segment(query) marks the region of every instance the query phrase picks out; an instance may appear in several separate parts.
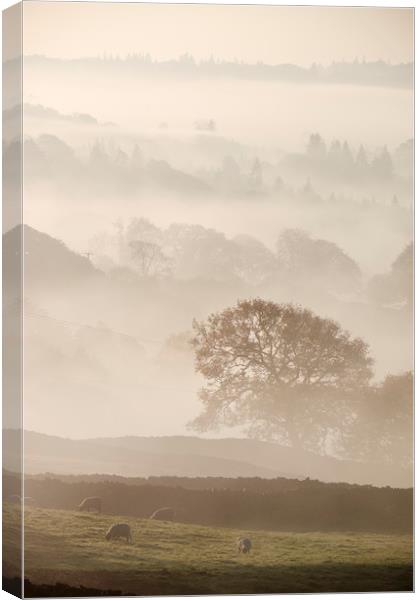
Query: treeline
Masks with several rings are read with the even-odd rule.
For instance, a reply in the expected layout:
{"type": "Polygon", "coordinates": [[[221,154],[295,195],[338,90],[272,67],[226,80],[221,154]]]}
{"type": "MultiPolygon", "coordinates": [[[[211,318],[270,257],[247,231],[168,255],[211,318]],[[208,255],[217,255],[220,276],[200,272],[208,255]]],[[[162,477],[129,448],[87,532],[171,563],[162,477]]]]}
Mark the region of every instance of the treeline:
{"type": "MultiPolygon", "coordinates": [[[[356,488],[367,489],[378,487],[378,489],[401,489],[388,486],[379,487],[366,484],[362,484],[343,482],[324,482],[317,479],[312,479],[308,477],[304,479],[280,477],[272,478],[256,477],[223,477],[207,476],[203,477],[171,476],[127,477],[121,475],[97,473],[89,474],[61,474],[45,473],[27,475],[27,480],[43,481],[50,480],[57,480],[67,483],[98,483],[102,482],[117,483],[134,486],[164,487],[183,488],[187,490],[230,491],[250,492],[262,494],[279,493],[290,491],[304,490],[326,487],[330,489],[344,490],[356,488]]],[[[7,481],[12,482],[15,477],[11,471],[3,471],[7,481]]]]}
{"type": "MultiPolygon", "coordinates": [[[[70,61],[42,56],[29,56],[25,58],[28,66],[55,66],[76,70],[81,67],[95,69],[95,72],[117,68],[120,75],[125,73],[154,76],[177,77],[191,77],[228,78],[251,80],[281,81],[297,83],[327,83],[400,87],[413,87],[413,63],[390,64],[381,60],[368,62],[359,60],[334,62],[327,66],[313,63],[309,68],[291,64],[267,64],[260,61],[252,64],[236,61],[217,60],[212,57],[206,60],[196,61],[192,55],[185,53],[177,59],[161,61],[153,59],[150,54],[131,53],[125,57],[110,53],[106,53],[101,57],[84,58],[70,61]]],[[[11,67],[14,61],[8,61],[6,69],[11,67]]]]}
{"type": "MultiPolygon", "coordinates": [[[[412,178],[413,160],[413,140],[411,139],[401,144],[391,153],[386,146],[374,152],[368,150],[361,144],[357,149],[352,149],[346,140],[342,141],[335,139],[329,144],[323,139],[319,133],[312,133],[309,138],[305,154],[290,154],[285,157],[284,164],[300,169],[305,169],[308,175],[321,176],[330,180],[334,179],[353,184],[363,184],[377,182],[388,182],[397,176],[401,176],[412,178]]],[[[398,199],[394,196],[394,203],[398,204],[398,199]]]]}
{"type": "MultiPolygon", "coordinates": [[[[284,229],[279,234],[274,251],[252,236],[243,234],[229,239],[223,232],[197,225],[174,223],[164,230],[145,218],[132,219],[125,227],[122,223],[117,224],[114,232],[98,233],[90,242],[89,249],[93,253],[95,266],[115,279],[180,279],[188,281],[205,276],[209,280],[257,286],[281,286],[300,291],[313,299],[314,289],[326,289],[333,294],[366,294],[367,299],[377,304],[391,304],[397,302],[410,304],[412,299],[413,251],[412,244],[408,245],[395,259],[390,272],[375,277],[365,286],[360,266],[335,243],[313,237],[304,230],[294,229],[284,229]]],[[[316,199],[316,195],[307,185],[301,198],[316,199]]]]}
{"type": "MultiPolygon", "coordinates": [[[[173,477],[151,478],[138,485],[129,484],[125,481],[100,480],[93,481],[86,477],[76,481],[65,478],[52,477],[38,478],[27,477],[25,481],[25,496],[33,498],[31,503],[46,508],[74,510],[85,496],[98,496],[102,498],[104,512],[112,514],[125,515],[147,518],[158,508],[165,506],[174,507],[179,521],[187,523],[238,528],[265,529],[281,531],[355,531],[400,533],[412,531],[413,519],[413,494],[411,489],[379,488],[345,484],[328,484],[307,479],[303,481],[282,479],[270,480],[239,478],[240,479],[202,478],[195,480],[173,477]]],[[[5,473],[2,478],[5,497],[19,493],[19,480],[15,475],[5,473]]]]}
{"type": "MultiPolygon", "coordinates": [[[[402,208],[410,203],[412,192],[414,147],[412,138],[390,150],[385,146],[375,151],[362,145],[352,148],[347,141],[333,140],[329,143],[318,133],[312,133],[309,138],[305,151],[285,154],[279,162],[274,162],[262,148],[257,157],[254,150],[243,145],[232,146],[222,137],[210,143],[205,136],[197,136],[192,144],[168,138],[165,144],[161,139],[153,146],[143,138],[138,138],[137,143],[95,139],[83,154],[55,135],[46,134],[25,138],[24,149],[27,159],[27,178],[30,183],[46,178],[57,183],[76,185],[95,194],[114,191],[130,193],[138,190],[149,195],[151,189],[166,189],[185,198],[207,198],[213,194],[228,195],[230,199],[288,200],[298,204],[305,202],[366,207],[377,203],[383,207],[402,208]],[[170,147],[175,149],[181,145],[181,154],[190,157],[183,164],[173,165],[173,154],[167,154],[170,147]],[[345,188],[350,184],[359,198],[355,200],[345,188]],[[213,160],[208,162],[209,146],[212,150],[213,160]],[[200,165],[191,169],[191,160],[200,165]],[[321,184],[321,192],[316,191],[321,184]]],[[[94,117],[79,114],[65,115],[46,107],[29,105],[28,117],[44,114],[43,118],[95,125],[113,125],[98,123],[94,117]]],[[[21,148],[18,141],[12,141],[3,147],[5,172],[14,176],[21,148]]],[[[217,126],[212,118],[193,122],[192,130],[198,132],[214,132],[217,126]]]]}

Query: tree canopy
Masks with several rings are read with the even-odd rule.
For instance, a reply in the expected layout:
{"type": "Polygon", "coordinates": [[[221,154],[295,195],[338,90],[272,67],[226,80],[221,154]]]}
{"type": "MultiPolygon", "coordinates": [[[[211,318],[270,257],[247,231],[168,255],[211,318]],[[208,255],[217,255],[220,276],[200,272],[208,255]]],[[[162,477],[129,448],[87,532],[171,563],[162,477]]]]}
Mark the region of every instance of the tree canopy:
{"type": "Polygon", "coordinates": [[[388,304],[403,303],[411,307],[413,302],[414,270],[414,251],[413,244],[411,241],[398,256],[387,273],[375,276],[369,281],[368,292],[370,297],[379,304],[388,304]]]}
{"type": "Polygon", "coordinates": [[[339,247],[334,243],[325,240],[312,238],[307,232],[297,229],[287,229],[282,232],[277,241],[277,256],[284,273],[288,275],[291,280],[313,290],[315,285],[329,291],[342,292],[353,292],[360,289],[362,278],[359,266],[339,247]]]}
{"type": "Polygon", "coordinates": [[[192,342],[195,350],[196,370],[206,378],[206,386],[199,392],[205,411],[192,423],[196,428],[204,430],[223,424],[245,426],[260,437],[280,439],[294,445],[316,445],[337,425],[339,410],[345,395],[365,386],[372,376],[368,346],[359,338],[353,338],[334,321],[319,317],[309,310],[290,304],[279,304],[261,299],[241,300],[235,306],[210,315],[204,322],[193,322],[194,336],[192,342]]]}
{"type": "Polygon", "coordinates": [[[409,371],[398,375],[388,375],[383,382],[369,387],[353,401],[353,423],[343,441],[343,455],[358,459],[374,461],[384,464],[397,464],[407,468],[413,463],[413,373],[409,371]]]}

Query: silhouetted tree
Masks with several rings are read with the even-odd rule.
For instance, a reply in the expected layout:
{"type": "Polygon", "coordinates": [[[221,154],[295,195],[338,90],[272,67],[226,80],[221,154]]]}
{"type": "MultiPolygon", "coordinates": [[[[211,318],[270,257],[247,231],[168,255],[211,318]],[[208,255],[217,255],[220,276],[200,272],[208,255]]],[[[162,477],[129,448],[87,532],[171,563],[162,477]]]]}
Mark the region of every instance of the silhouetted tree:
{"type": "Polygon", "coordinates": [[[356,156],[356,166],[359,171],[361,174],[365,173],[368,167],[368,162],[366,154],[366,152],[363,145],[361,145],[356,156]]]}
{"type": "Polygon", "coordinates": [[[288,279],[304,287],[322,284],[324,291],[345,292],[355,292],[361,285],[361,272],[357,264],[335,244],[326,240],[312,238],[307,232],[300,230],[287,229],[282,232],[277,242],[277,255],[284,273],[288,279]]]}
{"type": "Polygon", "coordinates": [[[119,147],[116,148],[115,154],[114,161],[116,165],[122,168],[127,168],[129,164],[129,159],[127,153],[124,151],[119,147]]]}
{"type": "Polygon", "coordinates": [[[216,129],[216,124],[214,120],[212,119],[208,119],[210,120],[199,120],[194,123],[195,130],[202,131],[214,132],[216,129]]]}
{"type": "Polygon", "coordinates": [[[318,160],[324,160],[326,157],[326,145],[320,134],[316,133],[310,135],[309,141],[307,147],[307,155],[312,158],[318,160]]]}
{"type": "Polygon", "coordinates": [[[342,147],[342,157],[343,167],[348,170],[350,171],[354,165],[354,161],[352,153],[348,144],[345,140],[342,147]]]}
{"type": "Polygon", "coordinates": [[[340,397],[366,385],[371,377],[371,359],[368,354],[368,347],[360,338],[353,338],[334,321],[320,318],[310,311],[290,304],[282,305],[260,299],[239,301],[235,306],[210,315],[205,322],[193,321],[194,337],[192,341],[196,358],[196,370],[206,378],[207,384],[199,393],[205,411],[192,423],[197,429],[205,430],[220,424],[244,425],[260,437],[281,439],[294,446],[316,446],[326,435],[329,428],[344,420],[344,407],[340,397]]]}
{"type": "Polygon", "coordinates": [[[410,243],[398,256],[392,265],[390,272],[374,276],[370,281],[368,287],[368,294],[373,301],[379,304],[385,304],[404,303],[410,307],[413,301],[414,285],[413,275],[414,271],[414,256],[413,243],[410,243]]]}
{"type": "Polygon", "coordinates": [[[359,395],[353,399],[353,407],[354,421],[345,438],[344,454],[350,458],[400,465],[407,468],[413,460],[413,376],[412,372],[407,372],[400,375],[388,375],[381,384],[367,388],[359,395]]]}
{"type": "Polygon", "coordinates": [[[382,179],[386,179],[392,177],[394,169],[392,159],[386,146],[385,146],[380,154],[374,158],[371,164],[371,171],[377,178],[382,179]]]}
{"type": "Polygon", "coordinates": [[[90,166],[101,169],[105,169],[109,168],[110,160],[103,143],[97,140],[91,149],[89,158],[90,166]]]}
{"type": "Polygon", "coordinates": [[[131,159],[131,166],[133,169],[137,169],[145,167],[144,166],[144,157],[138,145],[139,144],[135,144],[132,152],[131,159]]]}
{"type": "Polygon", "coordinates": [[[235,281],[245,281],[251,284],[260,284],[277,270],[277,262],[273,253],[260,242],[250,236],[238,236],[232,240],[228,239],[220,232],[197,225],[173,224],[168,229],[166,233],[166,247],[173,258],[175,276],[184,279],[201,278],[212,279],[216,281],[226,281],[231,284],[235,281]]]}
{"type": "Polygon", "coordinates": [[[413,177],[414,155],[414,139],[410,139],[405,142],[399,145],[393,154],[393,162],[395,166],[396,171],[400,174],[407,177],[411,178],[413,177]]]}
{"type": "Polygon", "coordinates": [[[234,258],[233,263],[233,273],[242,280],[252,284],[261,284],[278,271],[278,264],[275,256],[263,243],[249,235],[238,235],[231,241],[232,247],[231,251],[234,258]]]}
{"type": "Polygon", "coordinates": [[[128,243],[132,251],[132,258],[138,270],[139,274],[143,277],[164,276],[170,274],[170,261],[164,254],[159,245],[149,242],[139,240],[135,240],[128,243]]]}
{"type": "Polygon", "coordinates": [[[328,154],[328,158],[331,162],[332,164],[339,165],[341,162],[342,150],[340,141],[336,140],[334,140],[331,144],[328,154]]]}
{"type": "Polygon", "coordinates": [[[261,162],[257,157],[253,164],[250,175],[250,183],[253,189],[257,190],[261,188],[263,182],[262,167],[261,162]]]}
{"type": "Polygon", "coordinates": [[[137,218],[131,220],[125,231],[125,236],[127,243],[132,241],[139,240],[160,245],[162,244],[163,236],[162,231],[150,221],[144,218],[137,218]]]}

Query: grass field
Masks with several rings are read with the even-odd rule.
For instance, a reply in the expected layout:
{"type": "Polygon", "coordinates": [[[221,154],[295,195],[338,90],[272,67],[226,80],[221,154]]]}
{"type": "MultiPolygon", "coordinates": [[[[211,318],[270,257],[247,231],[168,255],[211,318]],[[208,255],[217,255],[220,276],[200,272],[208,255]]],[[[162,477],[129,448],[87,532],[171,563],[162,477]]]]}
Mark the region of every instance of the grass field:
{"type": "MultiPolygon", "coordinates": [[[[400,591],[412,589],[412,537],[405,535],[310,533],[287,533],[225,529],[151,521],[140,519],[35,508],[25,510],[25,576],[35,583],[63,583],[119,590],[128,595],[230,593],[367,591],[400,591]],[[103,538],[109,526],[116,522],[128,522],[133,531],[133,545],[122,541],[108,542],[103,538]],[[253,549],[250,555],[238,555],[235,543],[237,536],[247,534],[253,540],[253,549]]],[[[17,527],[18,514],[15,506],[5,504],[3,511],[5,540],[10,542],[17,527]]]]}

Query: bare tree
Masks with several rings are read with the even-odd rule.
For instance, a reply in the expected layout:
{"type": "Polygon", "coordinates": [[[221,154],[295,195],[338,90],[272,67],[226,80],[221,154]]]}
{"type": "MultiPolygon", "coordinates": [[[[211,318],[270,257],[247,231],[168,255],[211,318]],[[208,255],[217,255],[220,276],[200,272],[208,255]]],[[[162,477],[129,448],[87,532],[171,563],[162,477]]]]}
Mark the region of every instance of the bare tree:
{"type": "Polygon", "coordinates": [[[132,253],[132,258],[141,276],[145,277],[162,276],[169,275],[170,271],[170,260],[165,255],[159,245],[154,243],[140,240],[134,240],[129,243],[132,253]]]}

